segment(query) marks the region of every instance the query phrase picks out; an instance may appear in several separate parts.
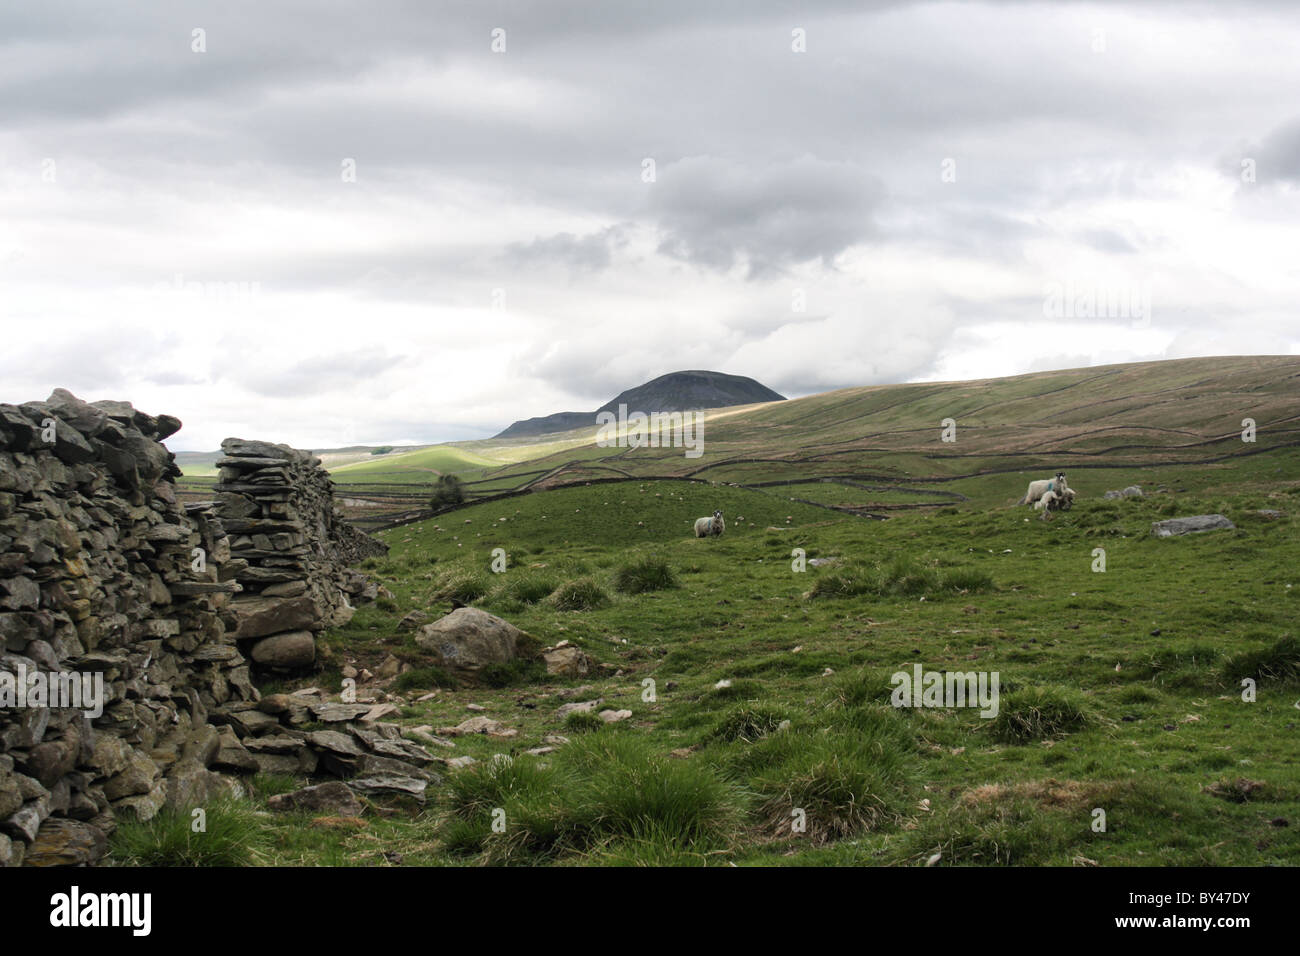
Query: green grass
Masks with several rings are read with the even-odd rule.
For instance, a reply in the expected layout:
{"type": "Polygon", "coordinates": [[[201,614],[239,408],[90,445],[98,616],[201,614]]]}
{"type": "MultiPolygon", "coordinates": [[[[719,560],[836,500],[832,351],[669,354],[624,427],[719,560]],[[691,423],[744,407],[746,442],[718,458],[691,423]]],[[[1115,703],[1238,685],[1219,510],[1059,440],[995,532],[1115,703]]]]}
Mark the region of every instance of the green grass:
{"type": "Polygon", "coordinates": [[[266,863],[267,840],[253,809],[245,801],[222,801],[204,809],[203,830],[196,831],[196,820],[191,811],[162,810],[148,822],[127,819],[119,823],[110,843],[110,858],[122,866],[231,867],[266,863]]]}
{"type": "MultiPolygon", "coordinates": [[[[418,862],[583,865],[923,865],[937,853],[942,865],[1295,865],[1300,862],[1300,752],[1295,631],[1300,543],[1294,529],[1300,453],[1285,446],[1200,465],[1181,459],[1232,453],[1232,446],[1177,448],[1224,417],[1225,393],[1187,392],[1185,405],[1159,394],[1182,381],[1169,370],[1154,378],[1143,401],[1087,411],[1118,396],[1117,375],[1143,389],[1138,371],[1089,370],[972,386],[968,397],[938,385],[844,392],[711,421],[709,453],[694,464],[647,450],[531,461],[491,470],[493,484],[565,465],[618,468],[636,480],[576,486],[479,504],[381,534],[393,549],[368,571],[395,595],[392,606],[366,605],[323,637],[322,687],[345,661],[373,667],[391,653],[418,669],[401,687],[404,725],[453,726],[474,702],[518,732],[515,737],[466,736],[440,756],[474,756],[478,766],[449,771],[438,801],[426,811],[370,820],[371,833],[418,862]],[[420,670],[435,665],[395,623],[415,608],[439,617],[456,597],[500,614],[547,647],[567,640],[590,657],[588,674],[561,678],[532,668],[491,681],[438,684],[420,670]],[[879,474],[878,487],[950,490],[967,498],[874,520],[789,501],[803,486],[759,489],[657,478],[656,469],[736,481],[791,481],[814,467],[836,474],[879,474]],[[916,664],[932,671],[998,671],[1002,694],[995,720],[968,708],[891,709],[889,674],[916,664]],[[1049,522],[1010,503],[1059,456],[1052,443],[1090,450],[1064,462],[1080,499],[1049,522]],[[1227,514],[1238,530],[1163,540],[1150,536],[1152,520],[1208,512],[1227,514]],[[1023,434],[1010,426],[1039,420],[1046,388],[1061,419],[1081,431],[1023,434]],[[561,703],[596,699],[633,717],[607,726],[596,714],[556,716],[561,703]],[[692,521],[722,508],[728,531],[718,539],[694,539],[692,521]],[[1129,451],[1104,450],[1133,440],[1151,408],[1171,417],[1129,451]],[[963,429],[956,449],[938,447],[936,422],[951,414],[963,429]],[[1103,502],[1101,491],[1140,483],[1146,498],[1103,502]],[[797,553],[840,561],[798,571],[797,553]],[[510,556],[503,575],[488,572],[496,547],[510,556]],[[493,808],[505,810],[505,832],[491,830],[493,808]],[[872,423],[860,442],[843,422],[872,423]],[[1257,699],[1243,699],[1243,677],[1257,681],[1257,699]],[[1106,810],[1107,830],[1091,828],[1095,809],[1106,810]],[[514,758],[509,772],[489,763],[496,754],[514,758]],[[1087,432],[1104,414],[1115,432],[1087,432]],[[444,688],[432,700],[416,702],[428,684],[444,688]],[[1287,512],[1275,521],[1255,515],[1261,507],[1287,512]],[[885,435],[915,425],[915,437],[885,435]]],[[[373,840],[259,817],[251,825],[271,839],[268,860],[316,863],[374,857],[373,840]]],[[[1229,361],[1223,374],[1242,375],[1248,360],[1229,361]]],[[[1286,398],[1266,381],[1269,402],[1286,398]]],[[[1177,375],[1210,375],[1199,365],[1177,375]]]]}
{"type": "Polygon", "coordinates": [[[706,852],[726,846],[732,829],[743,817],[745,796],[706,764],[664,759],[645,738],[615,734],[594,734],[576,738],[547,766],[526,758],[486,762],[455,775],[444,798],[450,812],[439,834],[450,852],[489,863],[536,863],[569,854],[599,851],[621,841],[654,845],[660,852],[706,852]]]}

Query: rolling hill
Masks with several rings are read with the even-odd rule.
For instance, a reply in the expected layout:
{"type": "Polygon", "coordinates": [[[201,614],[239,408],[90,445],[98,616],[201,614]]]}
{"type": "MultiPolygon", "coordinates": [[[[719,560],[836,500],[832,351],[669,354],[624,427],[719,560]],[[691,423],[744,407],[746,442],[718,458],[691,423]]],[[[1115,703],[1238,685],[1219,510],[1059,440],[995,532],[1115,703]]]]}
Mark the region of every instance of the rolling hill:
{"type": "Polygon", "coordinates": [[[748,485],[839,478],[902,484],[949,481],[966,476],[1027,470],[1157,466],[1252,454],[1300,442],[1300,356],[1203,358],[1123,364],[974,381],[871,386],[847,389],[771,404],[709,411],[702,457],[691,459],[675,448],[597,448],[591,442],[490,473],[498,486],[516,474],[521,486],[547,486],[597,478],[687,477],[748,485]],[[1256,441],[1242,442],[1244,418],[1256,422],[1256,441]],[[943,420],[955,422],[955,441],[942,441],[943,420]]]}

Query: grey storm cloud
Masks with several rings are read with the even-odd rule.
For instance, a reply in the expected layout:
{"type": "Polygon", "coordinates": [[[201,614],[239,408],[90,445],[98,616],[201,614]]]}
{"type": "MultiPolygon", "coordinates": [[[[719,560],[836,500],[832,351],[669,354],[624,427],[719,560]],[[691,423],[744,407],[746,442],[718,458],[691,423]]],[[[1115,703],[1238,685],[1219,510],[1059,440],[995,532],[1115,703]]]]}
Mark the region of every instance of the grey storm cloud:
{"type": "Polygon", "coordinates": [[[624,229],[616,225],[585,235],[576,235],[572,233],[560,233],[510,245],[504,255],[506,262],[513,267],[526,267],[556,265],[578,272],[597,272],[609,267],[615,250],[626,247],[628,240],[624,229]]]}
{"type": "Polygon", "coordinates": [[[265,396],[309,396],[368,383],[384,373],[410,360],[399,355],[392,355],[380,348],[369,348],[317,357],[297,362],[282,368],[262,366],[254,369],[237,371],[233,377],[255,394],[265,396]]]}
{"type": "Polygon", "coordinates": [[[874,235],[873,213],[884,192],[877,178],[852,165],[805,156],[787,163],[751,168],[741,163],[713,157],[691,157],[669,165],[659,172],[651,205],[663,235],[658,251],[701,267],[726,271],[743,259],[751,277],[767,276],[791,265],[818,259],[830,267],[838,253],[874,235]]]}
{"type": "MultiPolygon", "coordinates": [[[[1258,150],[1259,160],[1256,176],[1258,181],[1268,181],[1279,179],[1295,184],[1300,182],[1300,116],[1272,131],[1258,150]]],[[[1234,174],[1241,172],[1238,164],[1233,170],[1234,174]]]]}

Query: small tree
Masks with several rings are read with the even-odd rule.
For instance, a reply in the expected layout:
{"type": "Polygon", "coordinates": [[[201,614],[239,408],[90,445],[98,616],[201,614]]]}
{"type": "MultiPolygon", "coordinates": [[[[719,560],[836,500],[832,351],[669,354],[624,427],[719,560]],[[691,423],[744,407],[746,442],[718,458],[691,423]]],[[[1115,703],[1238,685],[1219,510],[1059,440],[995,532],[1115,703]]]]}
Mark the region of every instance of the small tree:
{"type": "Polygon", "coordinates": [[[436,482],[434,491],[430,504],[433,509],[437,510],[443,507],[462,503],[465,497],[463,488],[460,480],[456,475],[441,475],[436,482]]]}

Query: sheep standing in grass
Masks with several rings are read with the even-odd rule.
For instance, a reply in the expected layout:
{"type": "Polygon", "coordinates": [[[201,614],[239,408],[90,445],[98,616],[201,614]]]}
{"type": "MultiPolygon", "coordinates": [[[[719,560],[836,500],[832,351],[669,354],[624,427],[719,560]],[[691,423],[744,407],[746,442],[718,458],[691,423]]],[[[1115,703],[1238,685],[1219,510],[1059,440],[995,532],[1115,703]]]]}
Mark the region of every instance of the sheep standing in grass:
{"type": "Polygon", "coordinates": [[[721,536],[725,530],[725,525],[722,512],[719,510],[714,512],[713,517],[704,517],[697,519],[694,525],[694,530],[696,537],[700,538],[712,536],[721,536]]]}
{"type": "Polygon", "coordinates": [[[1045,494],[1049,492],[1056,492],[1058,495],[1069,490],[1066,481],[1066,475],[1062,472],[1057,472],[1054,478],[1034,481],[1029,484],[1025,497],[1017,503],[1021,505],[1034,504],[1045,494]]]}

